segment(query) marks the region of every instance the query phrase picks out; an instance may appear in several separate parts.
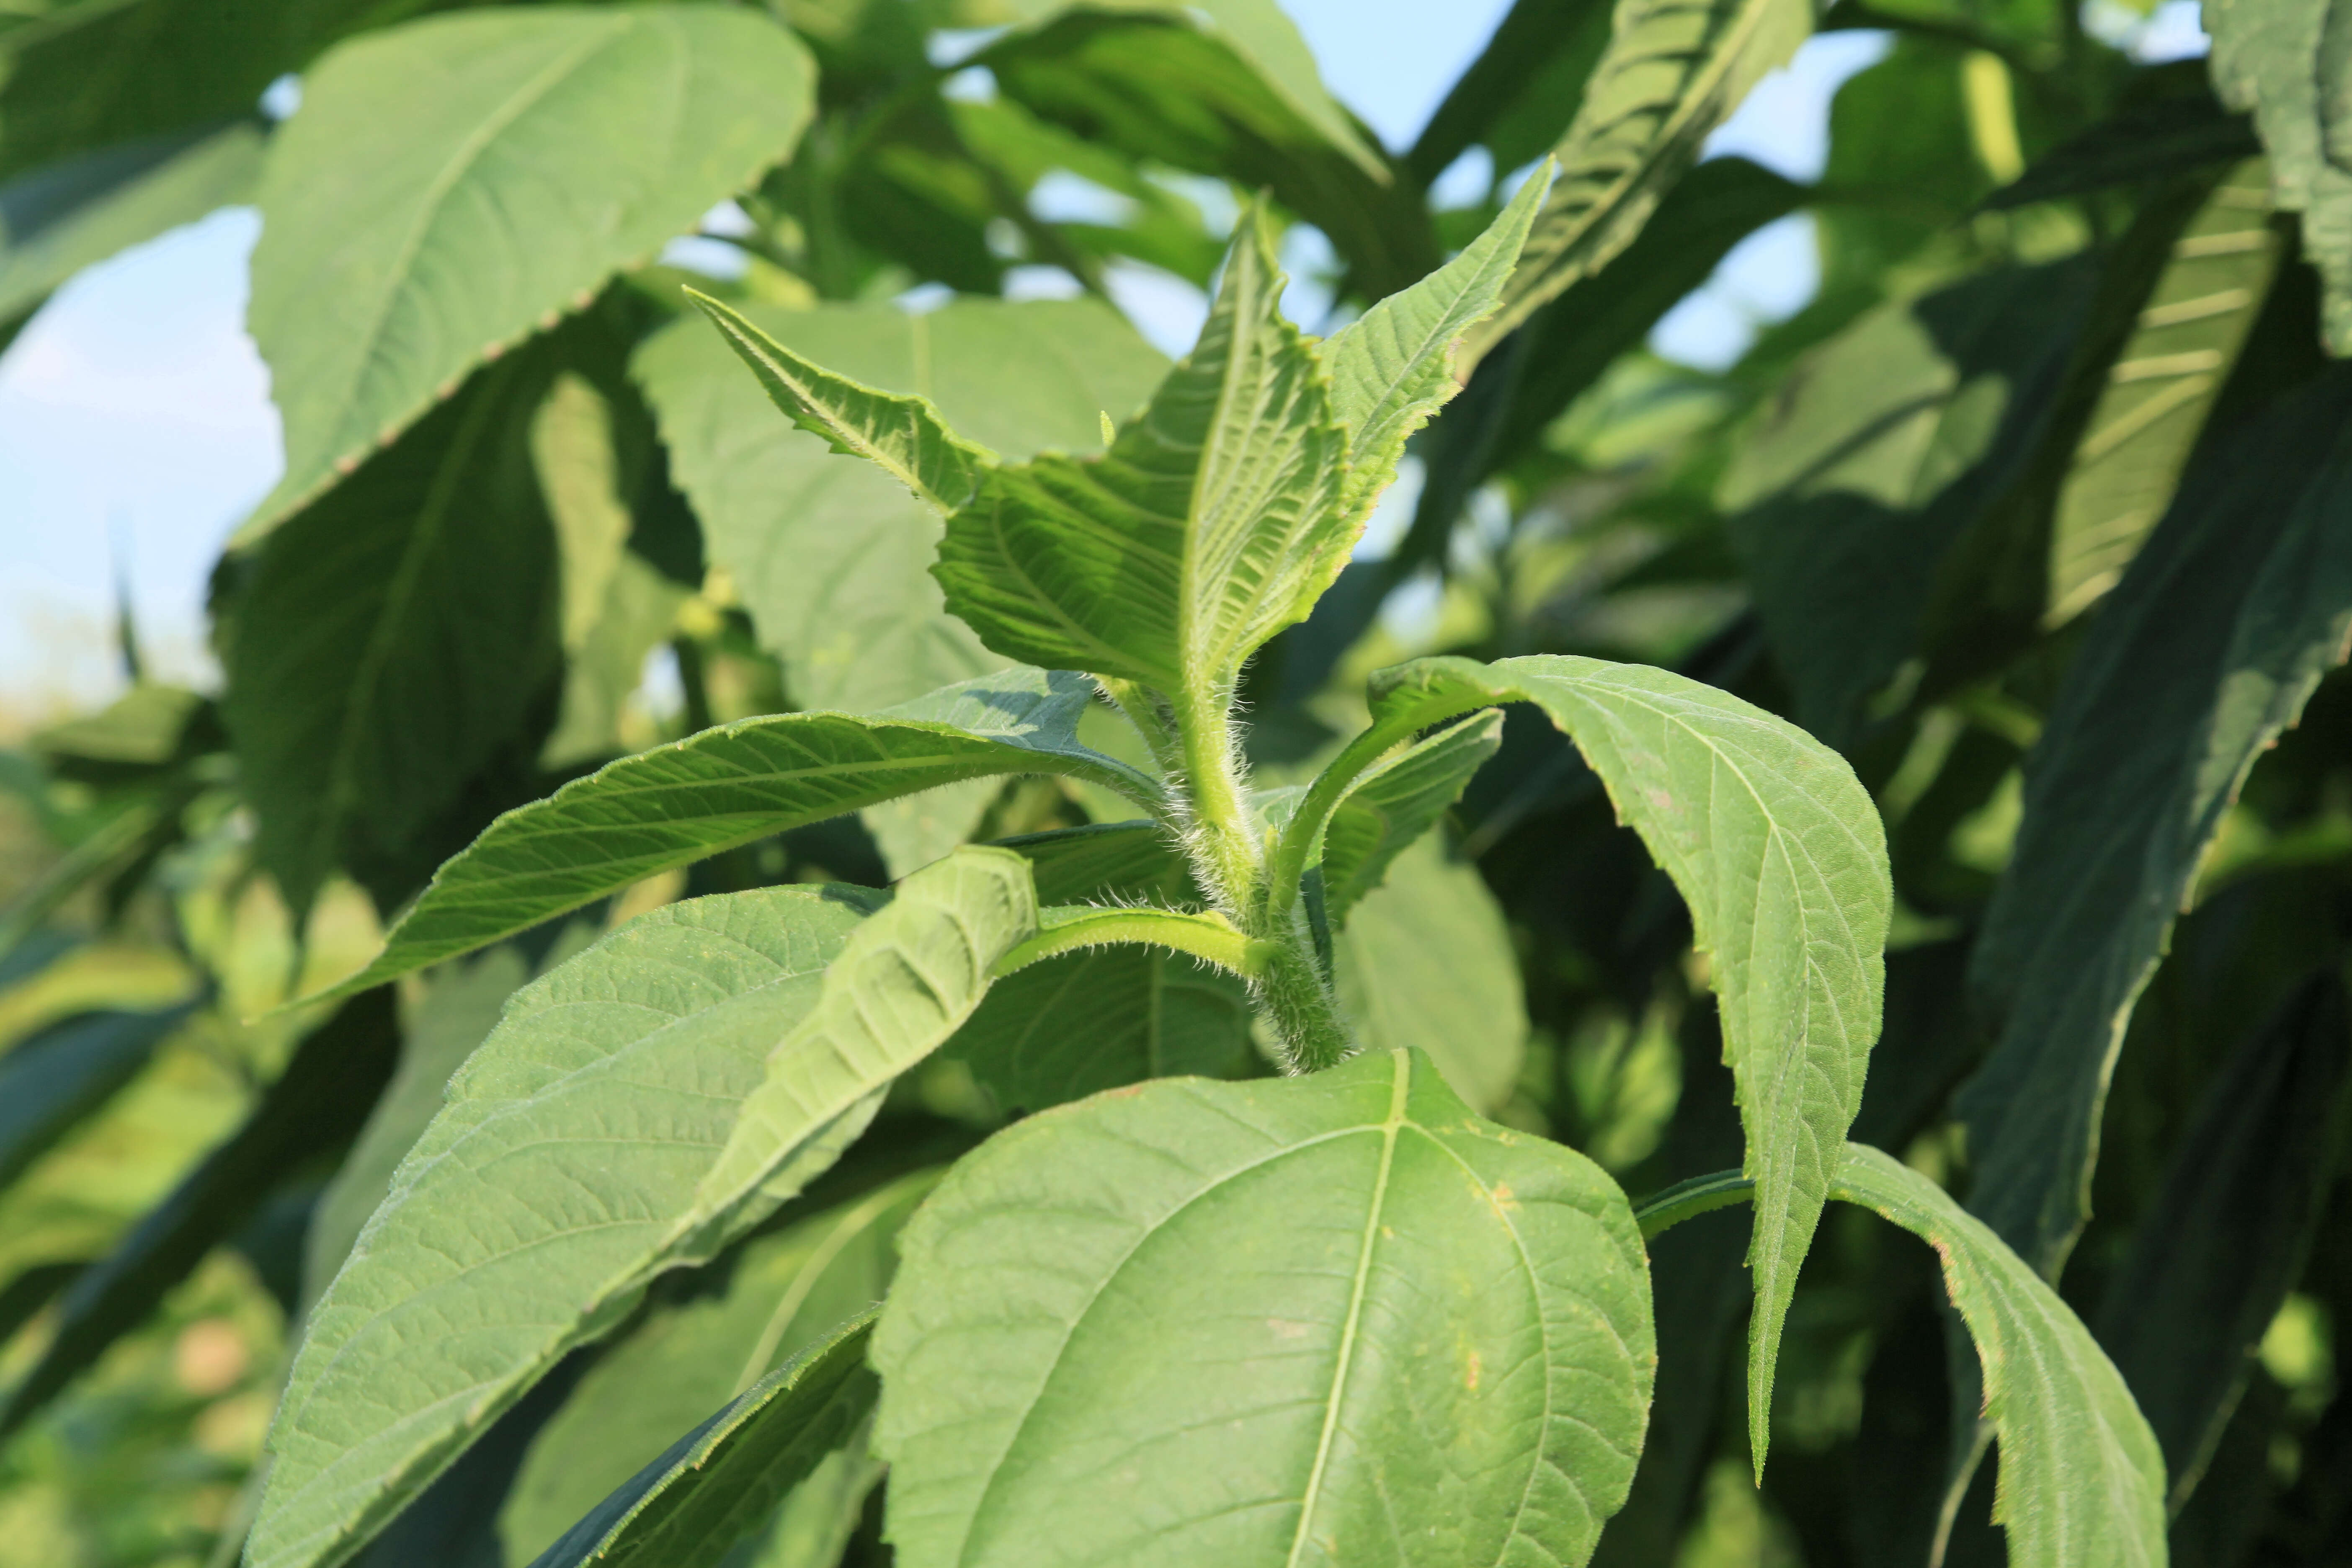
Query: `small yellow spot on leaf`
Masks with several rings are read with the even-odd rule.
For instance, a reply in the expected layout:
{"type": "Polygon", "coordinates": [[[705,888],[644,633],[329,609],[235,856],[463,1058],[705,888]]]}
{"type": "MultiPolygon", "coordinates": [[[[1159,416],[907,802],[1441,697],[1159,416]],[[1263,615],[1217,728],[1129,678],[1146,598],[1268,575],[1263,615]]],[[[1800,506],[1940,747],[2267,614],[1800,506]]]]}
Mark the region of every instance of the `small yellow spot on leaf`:
{"type": "Polygon", "coordinates": [[[1467,1391],[1475,1392],[1479,1388],[1483,1368],[1482,1356],[1475,1350],[1468,1353],[1465,1384],[1467,1391]]]}

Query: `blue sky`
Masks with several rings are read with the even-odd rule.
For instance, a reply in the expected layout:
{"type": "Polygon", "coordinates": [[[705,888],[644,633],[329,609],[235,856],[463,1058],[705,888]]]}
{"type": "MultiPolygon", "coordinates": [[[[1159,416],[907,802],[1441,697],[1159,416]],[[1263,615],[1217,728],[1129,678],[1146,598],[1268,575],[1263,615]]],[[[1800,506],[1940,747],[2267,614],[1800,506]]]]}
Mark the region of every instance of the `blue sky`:
{"type": "MultiPolygon", "coordinates": [[[[120,685],[109,647],[118,563],[155,666],[175,679],[208,679],[201,610],[205,579],[222,539],[279,472],[278,419],[268,400],[268,374],[242,331],[246,259],[259,226],[248,209],[220,213],[88,271],[58,295],[0,360],[0,726],[64,703],[99,700],[120,685]]],[[[1393,147],[1408,144],[1507,9],[1506,0],[1286,0],[1334,91],[1393,147]]],[[[1807,221],[1799,216],[1756,236],[1733,254],[1716,280],[1661,325],[1657,347],[1693,363],[1720,363],[1742,346],[1756,318],[1783,315],[1808,299],[1816,280],[1807,221]]],[[[1885,47],[1878,35],[1844,33],[1813,38],[1789,69],[1766,81],[1712,142],[1803,180],[1820,173],[1830,93],[1885,47]]],[[[1192,305],[1179,290],[1139,293],[1132,307],[1162,342],[1183,333],[1192,305]]]]}

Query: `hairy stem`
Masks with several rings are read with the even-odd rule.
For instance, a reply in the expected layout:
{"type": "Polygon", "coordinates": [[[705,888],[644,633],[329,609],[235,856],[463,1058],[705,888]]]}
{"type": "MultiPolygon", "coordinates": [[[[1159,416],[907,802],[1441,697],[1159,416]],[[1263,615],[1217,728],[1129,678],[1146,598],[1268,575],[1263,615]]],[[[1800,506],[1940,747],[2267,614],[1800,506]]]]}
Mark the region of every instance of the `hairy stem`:
{"type": "Polygon", "coordinates": [[[1227,692],[1183,693],[1176,716],[1182,753],[1182,777],[1192,813],[1189,849],[1213,901],[1232,916],[1244,921],[1255,906],[1261,860],[1247,804],[1246,791],[1234,749],[1227,692]]]}
{"type": "Polygon", "coordinates": [[[1180,952],[1251,980],[1263,974],[1273,956],[1272,944],[1251,939],[1220,917],[1142,908],[1115,908],[1049,912],[1053,920],[1039,933],[1012,949],[993,967],[998,979],[1042,960],[1066,952],[1117,943],[1150,944],[1180,952]]]}
{"type": "Polygon", "coordinates": [[[1353,1053],[1353,1042],[1326,973],[1318,958],[1303,912],[1294,907],[1278,930],[1269,933],[1268,954],[1255,989],[1276,1030],[1286,1055],[1286,1067],[1294,1073],[1309,1073],[1334,1066],[1353,1053]]]}

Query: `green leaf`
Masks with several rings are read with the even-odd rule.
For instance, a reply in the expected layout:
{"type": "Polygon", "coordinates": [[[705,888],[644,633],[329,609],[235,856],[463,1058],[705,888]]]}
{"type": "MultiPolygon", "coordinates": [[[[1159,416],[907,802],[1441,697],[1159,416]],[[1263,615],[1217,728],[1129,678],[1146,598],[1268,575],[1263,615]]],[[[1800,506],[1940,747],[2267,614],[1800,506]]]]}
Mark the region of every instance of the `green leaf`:
{"type": "Polygon", "coordinates": [[[898,1261],[892,1243],[900,1226],[941,1174],[933,1169],[905,1176],[748,1242],[718,1269],[720,1284],[662,1307],[602,1354],[532,1441],[499,1514],[498,1532],[509,1563],[528,1563],[565,1541],[577,1541],[607,1493],[628,1487],[632,1476],[661,1460],[675,1434],[692,1432],[706,1415],[749,1393],[882,1300],[898,1261]]]}
{"type": "Polygon", "coordinates": [[[448,862],[388,935],[384,952],[339,991],[371,985],[518,932],[666,869],[692,863],[725,849],[898,796],[968,779],[1021,773],[1070,773],[1143,799],[1157,789],[1132,771],[1076,743],[1076,722],[1091,697],[1091,684],[1070,673],[1016,669],[965,682],[882,714],[793,713],[747,720],[624,759],[498,820],[467,850],[448,862]]]}
{"type": "Polygon", "coordinates": [[[1518,1080],[1528,1032],[1524,987],[1505,914],[1474,867],[1452,859],[1435,838],[1421,838],[1403,850],[1388,872],[1388,884],[1362,900],[1333,943],[1338,995],[1364,1047],[1375,1050],[1416,1047],[1428,1054],[1451,1088],[1481,1114],[1491,1114],[1508,1100],[1518,1080]]]}
{"type": "Polygon", "coordinates": [[[53,289],[83,268],[245,198],[259,174],[263,140],[254,124],[239,122],[206,134],[163,138],[92,153],[0,185],[0,337],[8,323],[32,310],[53,289]]]}
{"type": "MultiPolygon", "coordinates": [[[[835,458],[821,439],[792,426],[708,322],[686,319],[663,331],[638,352],[633,369],[654,409],[681,483],[705,526],[712,562],[725,568],[765,645],[782,656],[793,697],[803,705],[868,711],[998,666],[966,626],[947,615],[929,571],[941,531],[939,517],[877,469],[835,458]]],[[[1144,403],[1166,365],[1119,315],[1097,300],[962,300],[921,315],[887,306],[830,306],[801,312],[746,306],[744,318],[798,359],[864,385],[930,401],[956,430],[1016,460],[1046,449],[1086,451],[1098,445],[1100,415],[1123,416],[1144,403]]]]}
{"type": "Polygon", "coordinates": [[[233,1134],[207,1153],[162,1201],[144,1214],[110,1254],[77,1277],[54,1307],[54,1330],[39,1358],[10,1389],[0,1409],[0,1436],[15,1431],[124,1334],[151,1317],[165,1295],[234,1233],[290,1171],[339,1149],[353,1135],[391,1074],[398,1042],[388,993],[350,1000],[304,1041],[284,1071],[233,1134]]]}
{"type": "Polygon", "coordinates": [[[1425,658],[1375,673],[1371,688],[1373,725],[1315,786],[1319,795],[1398,741],[1470,709],[1512,700],[1533,700],[1569,735],[1690,907],[1696,947],[1707,956],[1748,1142],[1747,1165],[1761,1194],[1750,1258],[1758,1306],[1750,1322],[1750,1443],[1759,1467],[1766,1451],[1771,1383],[1783,1318],[1827,1194],[1833,1163],[1857,1110],[1869,1049],[1880,1027],[1884,945],[1893,895],[1878,810],[1843,760],[1801,730],[1730,695],[1659,668],[1543,655],[1482,665],[1458,658],[1425,658]]]}
{"type": "Polygon", "coordinates": [[[588,300],[614,270],[643,260],[791,151],[812,110],[814,70],[806,52],[783,28],[759,14],[721,6],[503,7],[415,22],[370,34],[337,49],[305,77],[302,106],[273,146],[260,198],[265,230],[253,259],[250,321],[284,419],[288,471],[247,531],[272,526],[452,390],[473,366],[588,300]]]}
{"type": "Polygon", "coordinates": [[[1454,259],[1402,292],[1391,295],[1326,340],[1318,353],[1331,374],[1331,414],[1348,432],[1347,471],[1340,489],[1339,510],[1359,526],[1394,476],[1408,438],[1460,390],[1454,362],[1465,333],[1496,310],[1551,178],[1549,163],[1531,176],[1495,222],[1454,259]]]}
{"type": "Polygon", "coordinates": [[[1331,420],[1329,384],[1311,348],[1278,311],[1282,285],[1270,224],[1260,211],[1240,226],[1201,341],[1103,458],[1081,461],[1055,456],[988,471],[973,501],[950,520],[935,569],[950,608],[1003,656],[1140,681],[1174,697],[1228,692],[1246,656],[1281,628],[1302,619],[1344,564],[1357,530],[1337,509],[1347,438],[1331,420]]]}
{"type": "Polygon", "coordinates": [[[2232,168],[2187,225],[2111,369],[2059,494],[2052,531],[2048,625],[2063,625],[2111,589],[2162,514],[2266,296],[2280,262],[2282,239],[2270,222],[2264,165],[2258,158],[2232,168]]]}
{"type": "Polygon", "coordinates": [[[1849,1144],[1836,1173],[1835,1196],[1871,1209],[1929,1243],[1941,1262],[1946,1287],[1975,1342],[1983,1376],[1984,1409],[2000,1445],[2000,1487],[1995,1515],[2007,1530],[2008,1561],[2017,1568],[2158,1568],[2166,1562],[2163,1456],[2122,1378],[2075,1315],[2016,1253],[1927,1178],[1876,1149],[1849,1144]]]}
{"type": "Polygon", "coordinates": [[[874,1403],[877,1387],[865,1358],[874,1317],[867,1312],[767,1376],[652,1461],[532,1563],[532,1568],[586,1568],[586,1564],[644,1563],[667,1568],[710,1568],[835,1449],[849,1439],[874,1403]]]}
{"type": "Polygon", "coordinates": [[[1592,68],[1610,38],[1611,7],[1601,0],[1516,0],[1474,63],[1457,78],[1405,157],[1405,169],[1426,188],[1475,143],[1487,145],[1496,171],[1518,169],[1556,141],[1573,116],[1592,68]]]}
{"type": "Polygon", "coordinates": [[[1066,905],[1099,901],[1173,906],[1199,901],[1186,864],[1168,828],[1154,820],[1105,823],[999,840],[1031,861],[1041,906],[1066,905]]]}
{"type": "Polygon", "coordinates": [[[1613,35],[1586,86],[1583,100],[1557,149],[1561,173],[1535,224],[1499,312],[1471,333],[1465,357],[1473,363],[1513,328],[1578,279],[1597,270],[1631,242],[1666,192],[1696,158],[1701,143],[1764,74],[1785,61],[1811,29],[1811,9],[1795,0],[1626,0],[1616,10],[1613,35]]]}
{"type": "Polygon", "coordinates": [[[1367,772],[1340,800],[1325,829],[1321,861],[1325,904],[1333,928],[1343,927],[1355,903],[1381,885],[1391,862],[1426,832],[1451,807],[1471,778],[1501,747],[1502,716],[1496,710],[1456,722],[1367,772]]]}
{"type": "Polygon", "coordinates": [[[2253,1352],[2303,1271],[2336,1174],[2352,1069],[2352,1028],[2341,980],[2325,971],[2303,986],[2222,1064],[2171,1154],[2169,1165],[2110,1282],[2096,1319],[2098,1338],[2133,1392],[2169,1463],[2168,1505],[2176,1513],[2203,1479],[2253,1369],[2253,1352]]]}
{"type": "Polygon", "coordinates": [[[877,1448],[890,1464],[888,1534],[906,1567],[1239,1563],[1465,1565],[1582,1561],[1632,1476],[1654,1363],[1643,1256],[1622,1194],[1580,1154],[1477,1121],[1417,1054],[1370,1055],[1304,1079],[1228,1085],[1174,1079],[1017,1122],[958,1165],[902,1235],[903,1263],[873,1347],[884,1384],[877,1448]]]}
{"type": "Polygon", "coordinates": [[[2227,440],[2191,476],[2084,637],[2026,767],[2023,821],[1974,949],[1970,978],[2000,1038],[1957,1104],[1969,1127],[1972,1210],[2042,1270],[2055,1275],[2084,1222],[2106,1089],[2133,1006],[2156,967],[2204,851],[2258,755],[2297,715],[2324,672],[2341,661],[2352,624],[2352,542],[2337,521],[2352,488],[2352,441],[2342,434],[2352,402],[2352,377],[2331,373],[2227,440]]]}
{"type": "Polygon", "coordinates": [[[2318,269],[2325,284],[2322,329],[2331,353],[2352,352],[2352,174],[2335,161],[2352,152],[2352,97],[2344,87],[2352,33],[2331,20],[2331,6],[2308,0],[2213,0],[2203,15],[2211,41],[2210,67],[2215,89],[2228,107],[2251,112],[2269,161],[2272,205],[2302,215],[2303,255],[2318,269]]]}
{"type": "Polygon", "coordinates": [[[0,1187],[4,1187],[138,1075],[151,1058],[158,1043],[185,1020],[185,1007],[149,1012],[110,1011],[89,1014],[57,1024],[9,1047],[0,1060],[0,1187]]]}
{"type": "MultiPolygon", "coordinates": [[[[260,856],[299,912],[333,869],[402,866],[473,778],[505,751],[537,740],[524,733],[541,689],[559,671],[553,535],[530,468],[529,414],[545,383],[545,357],[532,353],[489,367],[345,482],[292,518],[227,570],[233,588],[220,637],[228,682],[222,707],[247,795],[258,816],[260,856]]],[[[415,883],[387,872],[395,898],[415,883]]]]}

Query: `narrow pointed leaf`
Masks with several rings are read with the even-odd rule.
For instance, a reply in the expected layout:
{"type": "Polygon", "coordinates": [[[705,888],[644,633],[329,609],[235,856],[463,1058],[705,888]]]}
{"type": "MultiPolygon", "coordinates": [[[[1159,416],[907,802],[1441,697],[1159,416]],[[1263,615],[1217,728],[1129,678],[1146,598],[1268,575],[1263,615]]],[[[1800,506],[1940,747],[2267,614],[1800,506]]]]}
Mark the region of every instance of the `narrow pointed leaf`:
{"type": "Polygon", "coordinates": [[[1517,700],[1534,701],[1570,737],[1691,909],[1696,947],[1708,955],[1748,1144],[1747,1169],[1759,1184],[1758,1214],[1750,1256],[1757,1305],[1750,1325],[1749,1410],[1752,1451],[1759,1467],[1766,1450],[1771,1384],[1782,1322],[1859,1100],[1870,1048],[1880,1028],[1885,939],[1893,899],[1883,827],[1875,806],[1843,760],[1797,728],[1732,696],[1660,668],[1541,655],[1484,665],[1454,658],[1426,658],[1380,672],[1372,679],[1373,738],[1405,735],[1473,708],[1517,700]]]}
{"type": "Polygon", "coordinates": [[[493,823],[471,847],[447,863],[388,937],[385,952],[340,991],[372,985],[529,928],[654,874],[761,837],[911,793],[968,779],[1025,773],[1068,773],[1148,800],[1156,789],[1130,769],[1077,744],[1076,724],[1092,694],[1091,683],[1067,673],[1017,669],[953,686],[884,714],[797,713],[746,720],[619,761],[493,823]]]}
{"type": "Polygon", "coordinates": [[[945,515],[971,499],[982,468],[992,462],[993,455],[956,435],[927,397],[884,393],[818,367],[784,348],[734,310],[697,291],[688,293],[752,372],[775,405],[801,428],[824,439],[835,452],[871,461],[929,507],[945,515]]]}
{"type": "Polygon", "coordinates": [[[2027,1263],[1928,1179],[1876,1149],[1849,1144],[1836,1171],[1835,1196],[1874,1210],[1929,1243],[1939,1258],[1948,1291],[1973,1339],[1982,1371],[1985,1411],[2001,1447],[1995,1518],[2007,1529],[2008,1561],[2017,1568],[2159,1568],[2167,1562],[2164,1458],[2121,1376],[2075,1315],[2027,1263]]]}
{"type": "Polygon", "coordinates": [[[2107,1085],[2135,1003],[2155,970],[2201,857],[2257,757],[2297,716],[2323,674],[2342,660],[2352,628],[2352,538],[2339,523],[2352,489],[2352,375],[2334,371],[2230,439],[2191,477],[2105,605],[2071,666],[2026,767],[2022,824],[1971,958],[1971,980],[2001,1032],[1992,1053],[1957,1102],[1970,1132],[1971,1208],[2039,1268],[2055,1275],[2084,1222],[2107,1085]]]}
{"type": "Polygon", "coordinates": [[[829,1454],[851,1438],[875,1401],[877,1384],[865,1360],[874,1316],[868,1311],[771,1373],[656,1458],[532,1562],[532,1568],[587,1568],[591,1564],[658,1564],[662,1568],[711,1568],[829,1454]]]}
{"type": "Polygon", "coordinates": [[[623,5],[485,10],[374,31],[339,48],[305,77],[302,107],[273,147],[260,197],[264,236],[254,257],[251,324],[286,425],[287,473],[247,530],[271,525],[407,425],[479,363],[588,300],[615,269],[645,259],[790,151],[812,110],[814,67],[794,37],[762,15],[726,6],[623,5]]]}
{"type": "Polygon", "coordinates": [[[1500,311],[1473,331],[1465,357],[1474,362],[1538,308],[1601,266],[1631,242],[1668,189],[1696,158],[1702,142],[1765,73],[1782,63],[1811,29],[1811,10],[1799,0],[1631,0],[1618,6],[1612,40],[1593,69],[1578,112],[1556,150],[1561,173],[1535,224],[1500,311]]]}
{"type": "Polygon", "coordinates": [[[950,520],[935,572],[950,608],[1003,656],[1140,681],[1167,692],[1226,690],[1248,655],[1276,632],[1302,619],[1345,563],[1356,530],[1337,509],[1346,438],[1331,419],[1329,384],[1311,348],[1278,312],[1282,284],[1268,222],[1261,212],[1241,226],[1202,341],[1102,458],[1082,461],[1055,457],[987,471],[973,501],[950,520]]]}
{"type": "Polygon", "coordinates": [[[1332,927],[1342,928],[1355,903],[1381,885],[1391,861],[1431,828],[1459,796],[1471,777],[1501,746],[1502,717],[1498,710],[1466,719],[1423,741],[1362,776],[1340,801],[1324,832],[1321,864],[1326,906],[1332,927]]]}
{"type": "Polygon", "coordinates": [[[1360,521],[1393,479],[1407,439],[1461,389],[1454,361],[1463,335],[1497,308],[1537,209],[1550,185],[1549,166],[1528,178],[1513,200],[1481,236],[1448,264],[1401,293],[1391,295],[1328,339],[1318,352],[1331,374],[1331,412],[1349,435],[1348,468],[1339,500],[1341,511],[1360,521]]]}
{"type": "Polygon", "coordinates": [[[1021,1121],[959,1165],[903,1233],[904,1262],[874,1344],[884,1385],[877,1448],[891,1464],[887,1533],[906,1568],[1285,1563],[1444,1567],[1582,1562],[1632,1475],[1654,1363],[1643,1254],[1623,1195],[1580,1154],[1476,1120],[1416,1053],[1369,1055],[1312,1078],[1232,1086],[1177,1079],[1093,1100],[1021,1121]]]}

